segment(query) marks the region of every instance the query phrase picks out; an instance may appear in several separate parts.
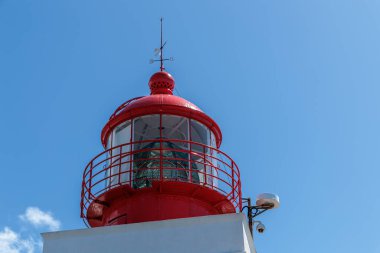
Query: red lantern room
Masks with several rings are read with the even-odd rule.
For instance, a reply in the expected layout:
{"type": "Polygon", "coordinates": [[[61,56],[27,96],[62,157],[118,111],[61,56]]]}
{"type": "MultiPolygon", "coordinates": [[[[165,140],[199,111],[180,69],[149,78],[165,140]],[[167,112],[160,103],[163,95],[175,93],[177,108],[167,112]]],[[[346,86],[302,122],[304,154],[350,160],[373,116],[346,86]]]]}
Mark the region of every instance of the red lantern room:
{"type": "Polygon", "coordinates": [[[81,200],[81,216],[89,226],[94,227],[200,216],[239,212],[241,208],[241,185],[239,171],[234,161],[227,155],[218,149],[221,145],[222,135],[219,127],[214,120],[192,103],[180,97],[173,95],[173,91],[175,84],[173,77],[165,71],[154,73],[149,82],[151,94],[147,96],[134,98],[124,103],[116,109],[103,129],[101,139],[105,150],[90,161],[84,171],[83,178],[81,200]]]}
{"type": "Polygon", "coordinates": [[[149,79],[150,95],[131,99],[119,106],[111,116],[101,133],[101,140],[105,150],[90,161],[83,174],[81,201],[81,216],[87,225],[94,227],[163,220],[240,212],[242,207],[240,173],[233,159],[218,149],[222,140],[221,130],[214,120],[192,103],[173,94],[175,82],[172,76],[164,71],[162,50],[164,45],[161,38],[160,59],[162,69],[149,79]]]}

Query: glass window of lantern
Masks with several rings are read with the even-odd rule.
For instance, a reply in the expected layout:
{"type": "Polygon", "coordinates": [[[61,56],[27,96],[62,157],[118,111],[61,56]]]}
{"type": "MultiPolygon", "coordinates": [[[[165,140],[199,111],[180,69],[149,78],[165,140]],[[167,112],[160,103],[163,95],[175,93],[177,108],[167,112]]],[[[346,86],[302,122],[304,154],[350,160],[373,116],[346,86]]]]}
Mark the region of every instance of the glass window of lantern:
{"type": "Polygon", "coordinates": [[[133,132],[134,150],[139,152],[135,152],[133,156],[133,188],[139,188],[150,187],[152,184],[152,180],[156,180],[160,178],[160,158],[161,154],[160,147],[161,145],[159,140],[160,138],[161,127],[160,124],[160,115],[156,114],[154,115],[150,115],[139,117],[134,120],[133,128],[133,132]]]}
{"type": "MultiPolygon", "coordinates": [[[[139,117],[135,119],[134,118],[133,131],[133,141],[136,142],[140,142],[146,140],[152,140],[159,139],[160,137],[160,115],[154,114],[156,115],[150,115],[139,117]]],[[[134,149],[142,149],[147,143],[148,142],[144,142],[140,143],[136,143],[134,149]]]]}
{"type": "Polygon", "coordinates": [[[130,163],[131,159],[130,155],[131,147],[129,143],[131,142],[131,121],[128,120],[115,128],[111,135],[109,139],[108,147],[112,147],[109,151],[109,156],[110,168],[108,172],[109,179],[108,183],[110,187],[121,184],[130,183],[130,163]]]}
{"type": "MultiPolygon", "coordinates": [[[[199,122],[194,120],[190,120],[191,136],[191,141],[198,143],[204,144],[204,145],[209,146],[210,144],[210,131],[206,126],[199,122]]],[[[203,151],[203,145],[197,145],[193,145],[192,149],[195,150],[204,152],[203,151]]]]}
{"type": "Polygon", "coordinates": [[[210,146],[214,148],[216,148],[216,139],[214,134],[211,130],[210,134],[211,132],[210,139],[211,137],[211,141],[210,146]]]}
{"type": "Polygon", "coordinates": [[[115,128],[114,133],[114,138],[113,145],[114,147],[123,144],[132,142],[131,141],[131,121],[129,120],[127,121],[115,128]]]}
{"type": "Polygon", "coordinates": [[[209,180],[207,175],[210,174],[211,164],[209,153],[210,151],[208,147],[210,144],[210,130],[206,126],[199,122],[194,120],[190,120],[191,136],[191,141],[193,142],[191,145],[191,158],[192,168],[196,168],[197,172],[192,174],[193,178],[192,179],[193,182],[198,182],[207,185],[209,180]]]}
{"type": "MultiPolygon", "coordinates": [[[[170,115],[162,115],[161,129],[162,131],[162,139],[166,139],[183,140],[188,141],[189,139],[189,122],[188,118],[178,116],[170,115]]],[[[186,142],[175,141],[176,145],[183,147],[187,149],[188,143],[186,142]]]]}
{"type": "Polygon", "coordinates": [[[162,115],[161,127],[162,133],[162,139],[168,140],[162,143],[163,152],[162,150],[164,159],[163,162],[164,169],[163,174],[164,179],[169,179],[179,181],[187,181],[189,176],[189,170],[188,172],[189,162],[188,142],[189,128],[189,122],[188,118],[178,116],[170,115],[162,115]],[[184,140],[183,142],[180,140],[184,140]]]}
{"type": "MultiPolygon", "coordinates": [[[[215,149],[211,149],[210,152],[211,161],[212,165],[212,174],[213,176],[211,180],[212,180],[212,186],[213,188],[219,186],[217,185],[218,181],[218,172],[219,174],[218,167],[218,162],[216,158],[218,157],[218,151],[215,149]]],[[[211,132],[211,147],[216,148],[216,140],[215,136],[213,132],[211,132]]]]}

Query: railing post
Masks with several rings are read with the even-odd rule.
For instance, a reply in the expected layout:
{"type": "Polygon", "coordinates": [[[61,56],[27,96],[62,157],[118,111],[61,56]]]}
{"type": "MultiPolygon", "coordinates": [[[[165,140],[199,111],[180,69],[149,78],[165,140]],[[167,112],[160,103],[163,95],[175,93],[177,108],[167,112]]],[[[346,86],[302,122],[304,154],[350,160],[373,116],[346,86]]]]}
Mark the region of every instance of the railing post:
{"type": "Polygon", "coordinates": [[[232,188],[232,197],[234,201],[235,199],[235,177],[234,164],[232,160],[231,161],[231,172],[232,188]]]}
{"type": "Polygon", "coordinates": [[[160,181],[162,182],[164,180],[163,171],[163,151],[162,153],[163,149],[162,151],[163,147],[162,138],[160,140],[160,166],[159,170],[160,174],[160,181]]]}
{"type": "Polygon", "coordinates": [[[203,144],[202,148],[203,146],[203,156],[204,172],[204,183],[207,187],[208,183],[207,170],[206,162],[205,147],[203,144]]]}
{"type": "Polygon", "coordinates": [[[122,151],[122,146],[120,146],[119,149],[119,167],[118,180],[118,184],[121,185],[121,167],[122,151]]]}
{"type": "Polygon", "coordinates": [[[133,151],[132,148],[133,150],[133,145],[131,144],[129,144],[129,165],[130,163],[129,168],[129,184],[132,188],[132,175],[133,177],[132,172],[133,168],[131,167],[133,166],[131,152],[133,151]]]}
{"type": "Polygon", "coordinates": [[[191,159],[192,151],[192,143],[190,142],[188,142],[189,147],[189,151],[190,151],[188,155],[189,161],[189,182],[192,183],[192,157],[191,159]]]}
{"type": "MultiPolygon", "coordinates": [[[[93,163],[93,159],[90,163],[90,167],[89,180],[88,195],[88,200],[91,200],[91,193],[92,181],[92,177],[93,163]]],[[[85,184],[85,181],[84,182],[85,184]]]]}
{"type": "Polygon", "coordinates": [[[85,182],[85,178],[83,178],[81,193],[81,199],[80,206],[81,214],[81,218],[85,217],[84,216],[83,210],[84,200],[84,192],[85,184],[84,186],[85,182]]]}

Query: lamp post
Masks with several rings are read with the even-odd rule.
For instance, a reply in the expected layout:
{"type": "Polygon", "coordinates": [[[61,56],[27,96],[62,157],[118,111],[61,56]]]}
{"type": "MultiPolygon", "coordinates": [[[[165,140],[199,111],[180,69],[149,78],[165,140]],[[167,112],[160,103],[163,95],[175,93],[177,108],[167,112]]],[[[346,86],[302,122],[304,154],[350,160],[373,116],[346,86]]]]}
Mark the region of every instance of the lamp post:
{"type": "Polygon", "coordinates": [[[255,221],[254,218],[263,213],[271,209],[278,208],[280,205],[279,197],[277,195],[270,193],[262,193],[257,196],[256,201],[256,205],[252,205],[251,198],[242,198],[244,204],[245,203],[247,204],[241,209],[242,213],[246,208],[247,210],[247,215],[249,226],[249,228],[252,235],[253,233],[253,224],[258,222],[257,229],[259,233],[263,233],[265,229],[265,226],[259,221],[255,221]]]}

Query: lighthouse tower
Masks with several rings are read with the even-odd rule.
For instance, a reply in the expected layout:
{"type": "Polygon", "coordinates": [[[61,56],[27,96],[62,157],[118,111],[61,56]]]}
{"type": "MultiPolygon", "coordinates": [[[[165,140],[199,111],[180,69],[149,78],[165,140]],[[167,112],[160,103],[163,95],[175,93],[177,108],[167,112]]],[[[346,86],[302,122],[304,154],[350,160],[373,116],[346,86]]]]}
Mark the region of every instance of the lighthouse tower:
{"type": "Polygon", "coordinates": [[[101,132],[101,142],[105,150],[94,157],[84,169],[80,203],[81,215],[88,229],[44,233],[44,253],[95,253],[106,252],[115,253],[128,252],[141,253],[145,252],[186,253],[194,252],[215,253],[246,253],[255,252],[251,235],[252,221],[248,224],[243,213],[240,173],[235,161],[219,149],[222,142],[222,133],[217,123],[197,106],[181,97],[173,95],[175,80],[163,67],[163,45],[161,40],[160,57],[161,69],[151,76],[148,83],[150,95],[133,98],[120,105],[112,114],[101,132]]]}

